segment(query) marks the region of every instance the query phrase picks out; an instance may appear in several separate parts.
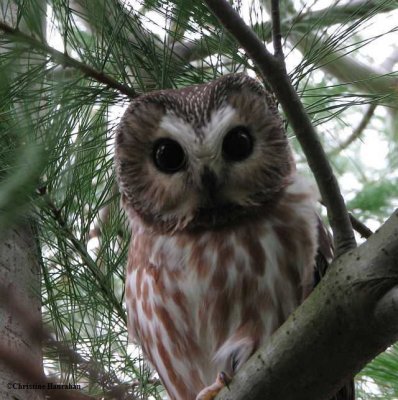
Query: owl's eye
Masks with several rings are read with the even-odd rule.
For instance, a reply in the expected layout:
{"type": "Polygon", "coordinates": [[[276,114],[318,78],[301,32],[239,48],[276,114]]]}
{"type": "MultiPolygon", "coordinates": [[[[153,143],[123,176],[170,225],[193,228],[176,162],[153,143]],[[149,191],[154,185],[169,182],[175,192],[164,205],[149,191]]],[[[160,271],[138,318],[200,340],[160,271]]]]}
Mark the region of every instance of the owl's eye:
{"type": "Polygon", "coordinates": [[[154,161],[155,166],[162,172],[167,173],[174,173],[184,168],[186,162],[186,158],[184,150],[178,142],[174,140],[166,138],[161,138],[154,143],[152,156],[154,161]]]}
{"type": "Polygon", "coordinates": [[[252,152],[253,148],[253,139],[248,128],[243,126],[236,126],[229,131],[225,136],[223,141],[222,150],[224,159],[228,161],[236,162],[241,161],[249,157],[252,152]]]}

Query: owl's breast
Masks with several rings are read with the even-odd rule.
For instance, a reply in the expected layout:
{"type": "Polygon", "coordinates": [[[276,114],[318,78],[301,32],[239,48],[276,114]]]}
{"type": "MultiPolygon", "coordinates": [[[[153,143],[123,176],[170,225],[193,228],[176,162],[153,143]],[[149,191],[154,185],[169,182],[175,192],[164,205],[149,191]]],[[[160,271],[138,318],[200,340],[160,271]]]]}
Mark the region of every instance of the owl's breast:
{"type": "Polygon", "coordinates": [[[155,366],[169,392],[176,394],[176,398],[189,399],[206,385],[212,382],[217,371],[231,369],[238,354],[242,362],[281,325],[288,316],[301,302],[306,295],[311,281],[316,247],[316,218],[313,201],[309,193],[297,191],[292,188],[285,196],[272,216],[238,227],[192,234],[182,233],[169,236],[150,233],[138,223],[133,229],[133,236],[130,248],[126,285],[126,297],[129,320],[129,331],[143,347],[145,354],[155,366]]]}
{"type": "Polygon", "coordinates": [[[224,235],[220,232],[212,235],[193,244],[195,257],[190,260],[189,267],[195,279],[189,279],[186,283],[187,287],[193,285],[190,292],[198,297],[192,300],[195,319],[193,323],[198,337],[205,347],[211,348],[218,359],[224,343],[233,335],[237,341],[249,335],[256,347],[268,337],[286,320],[289,315],[302,301],[306,295],[311,284],[315,250],[315,239],[309,226],[304,222],[293,227],[277,218],[252,224],[224,235]]]}

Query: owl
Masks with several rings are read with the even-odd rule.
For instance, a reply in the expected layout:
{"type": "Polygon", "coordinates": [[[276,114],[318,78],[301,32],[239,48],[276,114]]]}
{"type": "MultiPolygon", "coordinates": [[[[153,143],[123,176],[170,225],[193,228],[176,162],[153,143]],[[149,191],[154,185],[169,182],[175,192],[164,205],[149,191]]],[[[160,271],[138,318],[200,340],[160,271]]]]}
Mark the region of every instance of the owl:
{"type": "MultiPolygon", "coordinates": [[[[273,97],[258,81],[243,74],[230,74],[209,83],[179,89],[153,92],[134,99],[123,116],[117,131],[115,155],[116,173],[121,195],[121,201],[131,223],[132,235],[128,255],[125,291],[129,336],[141,345],[144,354],[157,371],[171,400],[212,399],[261,344],[262,345],[311,291],[318,244],[319,220],[316,213],[316,190],[296,173],[293,156],[273,97]]],[[[348,395],[338,399],[351,399],[348,395]]]]}

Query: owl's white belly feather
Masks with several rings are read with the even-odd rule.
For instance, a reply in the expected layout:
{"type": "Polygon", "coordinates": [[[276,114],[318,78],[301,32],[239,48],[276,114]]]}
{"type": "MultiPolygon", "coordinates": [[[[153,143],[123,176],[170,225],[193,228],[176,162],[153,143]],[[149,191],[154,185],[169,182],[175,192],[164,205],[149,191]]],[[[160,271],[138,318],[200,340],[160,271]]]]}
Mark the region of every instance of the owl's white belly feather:
{"type": "Polygon", "coordinates": [[[242,365],[253,352],[260,346],[300,303],[308,293],[311,286],[317,238],[315,203],[315,192],[303,179],[296,177],[283,196],[270,217],[241,226],[197,233],[179,233],[172,235],[155,234],[137,218],[133,220],[133,229],[126,282],[126,298],[128,313],[129,332],[143,347],[143,351],[156,368],[172,399],[192,400],[203,387],[212,383],[219,371],[232,373],[242,365]]]}

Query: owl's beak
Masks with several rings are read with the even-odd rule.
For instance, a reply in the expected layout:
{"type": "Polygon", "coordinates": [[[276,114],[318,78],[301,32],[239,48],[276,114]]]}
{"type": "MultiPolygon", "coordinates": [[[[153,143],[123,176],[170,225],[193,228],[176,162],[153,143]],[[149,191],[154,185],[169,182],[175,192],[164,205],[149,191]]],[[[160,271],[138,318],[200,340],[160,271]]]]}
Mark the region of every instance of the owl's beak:
{"type": "Polygon", "coordinates": [[[217,195],[217,190],[219,186],[219,184],[217,176],[215,172],[207,166],[205,166],[201,175],[201,182],[207,199],[213,202],[215,201],[218,196],[217,195]]]}

